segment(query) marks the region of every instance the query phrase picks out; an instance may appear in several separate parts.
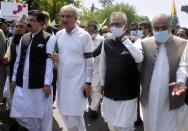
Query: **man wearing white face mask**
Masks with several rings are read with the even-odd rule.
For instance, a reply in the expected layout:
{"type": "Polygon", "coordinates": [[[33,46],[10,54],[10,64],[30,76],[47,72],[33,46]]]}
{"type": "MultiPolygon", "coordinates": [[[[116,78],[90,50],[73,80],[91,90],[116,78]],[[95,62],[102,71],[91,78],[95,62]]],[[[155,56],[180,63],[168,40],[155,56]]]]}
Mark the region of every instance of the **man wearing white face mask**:
{"type": "Polygon", "coordinates": [[[139,63],[143,60],[143,56],[142,52],[136,45],[131,42],[125,34],[127,19],[126,15],[122,12],[115,12],[111,14],[110,21],[111,31],[113,35],[113,38],[109,38],[105,39],[102,49],[100,57],[99,68],[99,72],[101,88],[101,93],[104,97],[103,96],[103,101],[101,106],[101,110],[104,118],[108,125],[110,131],[133,131],[134,126],[134,122],[136,119],[137,99],[139,95],[140,81],[139,77],[139,73],[137,69],[137,63],[139,63]]]}
{"type": "MultiPolygon", "coordinates": [[[[141,70],[141,82],[142,90],[140,99],[142,107],[143,112],[144,126],[144,131],[179,131],[179,116],[180,110],[184,103],[184,93],[186,88],[184,79],[180,77],[177,77],[176,74],[182,54],[185,48],[187,42],[184,40],[172,35],[171,33],[170,20],[168,15],[161,14],[154,17],[152,21],[152,24],[154,37],[150,37],[142,40],[142,46],[144,54],[144,59],[142,63],[141,70]]],[[[185,76],[184,72],[181,72],[181,76],[185,76]]]]}
{"type": "Polygon", "coordinates": [[[91,83],[92,90],[91,91],[91,100],[89,112],[89,117],[93,119],[96,119],[98,116],[98,110],[100,102],[101,95],[100,92],[99,75],[99,61],[101,50],[102,45],[104,42],[104,37],[103,37],[98,34],[97,33],[97,29],[98,31],[96,23],[97,22],[93,22],[93,21],[89,23],[88,26],[87,30],[89,34],[90,34],[92,39],[93,47],[94,51],[93,49],[94,64],[93,77],[91,83]]]}

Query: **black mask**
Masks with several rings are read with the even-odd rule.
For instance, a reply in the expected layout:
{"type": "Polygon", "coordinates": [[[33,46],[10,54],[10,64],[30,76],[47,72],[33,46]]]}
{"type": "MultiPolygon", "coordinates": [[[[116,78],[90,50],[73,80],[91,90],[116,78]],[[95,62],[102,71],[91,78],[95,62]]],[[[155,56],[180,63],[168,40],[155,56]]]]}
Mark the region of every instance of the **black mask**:
{"type": "Polygon", "coordinates": [[[14,44],[17,45],[19,44],[20,40],[23,35],[24,34],[15,34],[13,40],[14,44]]]}

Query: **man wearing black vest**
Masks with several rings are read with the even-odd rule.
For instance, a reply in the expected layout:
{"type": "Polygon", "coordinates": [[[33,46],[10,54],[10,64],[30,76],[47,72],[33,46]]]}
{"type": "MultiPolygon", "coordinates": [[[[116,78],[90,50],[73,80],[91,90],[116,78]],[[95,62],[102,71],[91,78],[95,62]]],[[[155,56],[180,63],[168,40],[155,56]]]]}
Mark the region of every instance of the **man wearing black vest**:
{"type": "Polygon", "coordinates": [[[53,76],[53,64],[50,55],[53,51],[56,39],[55,37],[42,30],[45,18],[42,12],[36,10],[29,12],[28,20],[28,24],[30,32],[23,35],[20,41],[16,61],[14,65],[12,80],[10,88],[14,91],[11,110],[10,116],[16,119],[19,124],[25,127],[30,131],[52,131],[52,106],[51,87],[53,76]]]}
{"type": "Polygon", "coordinates": [[[143,55],[141,50],[134,44],[129,40],[125,33],[126,31],[127,18],[125,14],[121,12],[115,12],[111,14],[110,21],[111,31],[114,37],[112,38],[107,38],[104,42],[101,53],[99,65],[99,72],[101,88],[102,88],[101,92],[104,96],[101,108],[102,113],[104,118],[107,123],[110,131],[133,131],[134,126],[134,122],[137,116],[137,99],[139,95],[140,82],[139,77],[139,73],[137,69],[137,63],[140,63],[143,59],[143,55]]]}

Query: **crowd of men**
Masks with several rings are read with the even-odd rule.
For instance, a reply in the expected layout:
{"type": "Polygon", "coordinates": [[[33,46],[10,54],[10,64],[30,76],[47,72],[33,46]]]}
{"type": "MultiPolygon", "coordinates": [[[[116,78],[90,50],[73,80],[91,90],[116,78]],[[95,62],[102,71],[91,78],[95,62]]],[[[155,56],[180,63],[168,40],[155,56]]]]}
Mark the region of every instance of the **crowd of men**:
{"type": "MultiPolygon", "coordinates": [[[[29,11],[28,15],[23,15],[14,25],[11,31],[6,20],[0,20],[0,100],[6,108],[10,110],[9,117],[12,121],[9,131],[52,131],[53,115],[53,101],[55,101],[56,106],[59,110],[67,131],[86,131],[84,119],[84,112],[89,110],[89,118],[95,119],[101,114],[107,124],[110,131],[133,131],[135,126],[143,122],[144,127],[144,131],[188,131],[188,96],[187,92],[188,62],[188,29],[184,27],[180,27],[173,34],[170,22],[169,16],[164,14],[158,14],[153,18],[151,23],[145,21],[138,23],[133,23],[128,27],[128,19],[125,13],[121,12],[113,12],[109,18],[110,24],[98,29],[95,21],[90,21],[84,29],[78,21],[78,16],[77,9],[72,5],[66,5],[61,8],[60,13],[62,24],[60,29],[55,28],[48,25],[49,13],[44,11],[35,10],[29,11]]],[[[6,123],[5,119],[0,112],[0,121],[6,123]]]]}

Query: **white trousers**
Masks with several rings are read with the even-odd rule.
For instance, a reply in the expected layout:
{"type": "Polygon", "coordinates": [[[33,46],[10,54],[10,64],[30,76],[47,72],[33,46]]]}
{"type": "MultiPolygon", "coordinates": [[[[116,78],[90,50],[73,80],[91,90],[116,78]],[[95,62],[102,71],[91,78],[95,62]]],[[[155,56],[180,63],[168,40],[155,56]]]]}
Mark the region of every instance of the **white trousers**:
{"type": "Polygon", "coordinates": [[[67,131],[86,131],[85,124],[83,116],[71,116],[63,115],[62,117],[64,124],[66,127],[67,131]]]}
{"type": "Polygon", "coordinates": [[[133,131],[134,129],[134,125],[133,125],[129,127],[125,127],[127,128],[123,127],[118,127],[113,125],[109,123],[108,122],[108,127],[110,131],[133,131]]]}
{"type": "MultiPolygon", "coordinates": [[[[28,117],[19,118],[15,118],[18,123],[22,126],[26,128],[30,131],[52,131],[53,118],[52,107],[50,104],[48,111],[47,109],[47,111],[44,116],[44,118],[40,118],[28,117]]],[[[50,102],[52,102],[51,100],[50,102]]]]}
{"type": "Polygon", "coordinates": [[[180,126],[179,124],[180,128],[180,131],[188,131],[188,105],[185,105],[182,110],[181,112],[180,119],[180,126]]]}
{"type": "Polygon", "coordinates": [[[94,111],[98,111],[99,106],[101,97],[100,91],[100,87],[99,86],[96,90],[92,90],[91,93],[91,100],[90,109],[94,111]]]}

